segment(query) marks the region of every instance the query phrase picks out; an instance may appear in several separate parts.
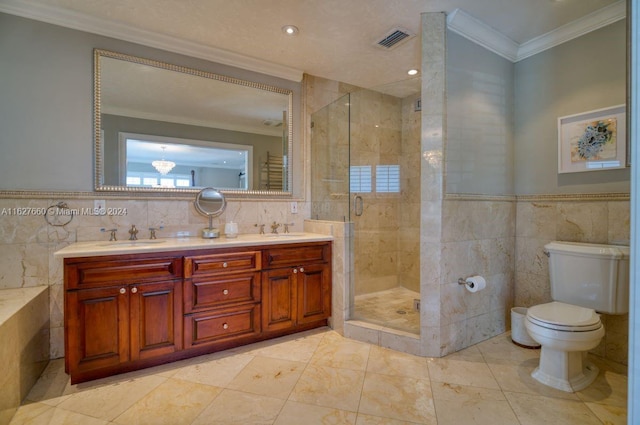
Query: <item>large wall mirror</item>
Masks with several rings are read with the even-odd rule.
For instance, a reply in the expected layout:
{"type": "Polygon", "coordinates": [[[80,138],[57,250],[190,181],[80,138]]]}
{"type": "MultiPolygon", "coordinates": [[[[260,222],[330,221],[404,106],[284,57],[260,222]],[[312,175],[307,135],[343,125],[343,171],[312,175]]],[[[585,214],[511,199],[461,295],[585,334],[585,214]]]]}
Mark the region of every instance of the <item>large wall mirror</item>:
{"type": "Polygon", "coordinates": [[[196,192],[206,186],[221,189],[225,194],[242,196],[285,195],[291,193],[292,113],[293,94],[291,90],[142,58],[96,49],[94,53],[95,91],[94,95],[95,131],[95,190],[100,191],[164,192],[196,192]]]}

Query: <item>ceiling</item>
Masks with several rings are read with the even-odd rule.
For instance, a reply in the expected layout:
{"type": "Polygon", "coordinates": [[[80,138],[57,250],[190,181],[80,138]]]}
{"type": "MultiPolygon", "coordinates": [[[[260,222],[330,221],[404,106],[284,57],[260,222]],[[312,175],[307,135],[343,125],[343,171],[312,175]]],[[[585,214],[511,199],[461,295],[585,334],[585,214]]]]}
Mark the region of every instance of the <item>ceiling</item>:
{"type": "Polygon", "coordinates": [[[0,11],[15,14],[183,53],[291,79],[298,79],[305,73],[369,88],[407,79],[406,70],[420,67],[420,14],[424,12],[444,12],[448,14],[449,28],[515,62],[551,43],[557,44],[567,39],[624,17],[625,0],[234,0],[0,0],[0,11]],[[392,28],[399,26],[417,35],[413,39],[387,51],[375,46],[376,42],[392,28]],[[283,34],[281,27],[289,24],[297,26],[300,32],[294,37],[283,34]]]}

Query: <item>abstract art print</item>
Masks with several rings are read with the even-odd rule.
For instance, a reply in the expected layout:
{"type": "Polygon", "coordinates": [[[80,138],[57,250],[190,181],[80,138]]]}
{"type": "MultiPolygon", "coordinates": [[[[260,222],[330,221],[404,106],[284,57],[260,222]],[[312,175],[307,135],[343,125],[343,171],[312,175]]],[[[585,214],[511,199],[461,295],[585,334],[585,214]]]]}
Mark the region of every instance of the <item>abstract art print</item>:
{"type": "Polygon", "coordinates": [[[625,167],[626,151],[626,138],[625,105],[612,107],[558,118],[558,172],[563,173],[605,170],[625,167]]]}

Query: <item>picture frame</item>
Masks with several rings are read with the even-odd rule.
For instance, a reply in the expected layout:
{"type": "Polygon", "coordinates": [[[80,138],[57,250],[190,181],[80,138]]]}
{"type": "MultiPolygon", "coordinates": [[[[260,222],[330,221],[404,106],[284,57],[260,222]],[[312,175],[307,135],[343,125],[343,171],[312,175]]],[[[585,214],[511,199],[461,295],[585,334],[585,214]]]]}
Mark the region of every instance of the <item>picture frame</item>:
{"type": "Polygon", "coordinates": [[[558,118],[558,174],[567,173],[610,170],[627,167],[627,147],[626,104],[614,106],[561,117],[558,118]]]}

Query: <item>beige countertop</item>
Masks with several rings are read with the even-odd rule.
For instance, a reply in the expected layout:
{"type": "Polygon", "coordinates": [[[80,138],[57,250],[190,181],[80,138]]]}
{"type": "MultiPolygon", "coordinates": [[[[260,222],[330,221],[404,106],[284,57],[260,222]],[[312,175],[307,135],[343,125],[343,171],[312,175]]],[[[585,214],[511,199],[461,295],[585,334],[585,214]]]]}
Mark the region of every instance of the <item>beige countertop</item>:
{"type": "Polygon", "coordinates": [[[186,250],[192,250],[250,246],[257,245],[273,245],[291,243],[326,241],[334,240],[332,236],[304,232],[306,233],[270,234],[242,234],[234,238],[221,237],[213,239],[205,239],[198,237],[167,238],[151,240],[147,239],[142,239],[134,241],[103,241],[77,242],[59,250],[54,253],[55,258],[67,258],[127,254],[163,252],[186,250]]]}

